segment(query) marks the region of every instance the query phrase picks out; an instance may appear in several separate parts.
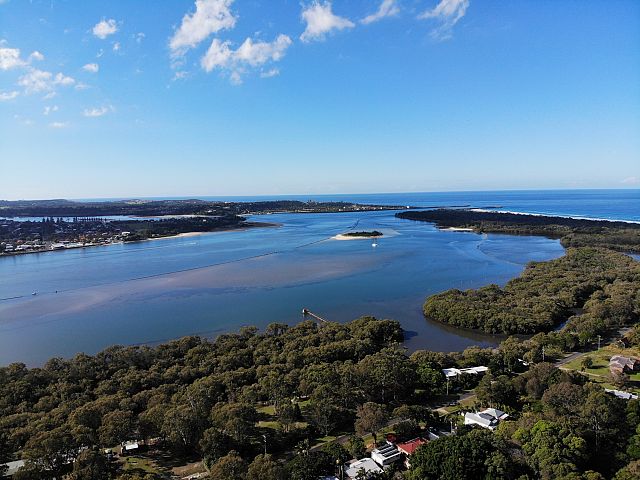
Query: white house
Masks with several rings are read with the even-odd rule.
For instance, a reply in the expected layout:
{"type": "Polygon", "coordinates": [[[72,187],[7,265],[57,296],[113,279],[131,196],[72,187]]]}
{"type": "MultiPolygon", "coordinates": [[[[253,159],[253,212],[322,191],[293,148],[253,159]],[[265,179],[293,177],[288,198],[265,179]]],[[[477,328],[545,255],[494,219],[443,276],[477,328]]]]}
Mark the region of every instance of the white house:
{"type": "Polygon", "coordinates": [[[460,369],[454,367],[450,368],[446,368],[442,370],[443,373],[447,379],[454,378],[461,375],[466,374],[478,375],[479,374],[485,373],[488,371],[488,367],[484,366],[475,366],[477,367],[472,367],[460,369]]]}
{"type": "Polygon", "coordinates": [[[605,389],[605,392],[609,393],[619,398],[626,400],[635,399],[639,399],[638,395],[623,391],[611,389],[605,389]]]}
{"type": "Polygon", "coordinates": [[[397,461],[401,460],[402,454],[394,444],[387,443],[379,448],[374,449],[371,453],[371,457],[376,463],[382,467],[389,465],[397,461]]]}
{"type": "Polygon", "coordinates": [[[25,462],[22,460],[16,460],[18,461],[14,461],[3,464],[3,466],[7,467],[7,471],[5,472],[5,476],[10,477],[12,477],[19,469],[25,465],[25,462]]]}
{"type": "Polygon", "coordinates": [[[368,474],[373,473],[383,473],[383,469],[378,466],[371,458],[363,458],[363,459],[355,461],[347,465],[345,469],[345,473],[348,478],[356,478],[358,474],[362,471],[368,474]]]}
{"type": "Polygon", "coordinates": [[[496,429],[500,421],[504,420],[509,417],[509,415],[497,409],[492,408],[488,408],[480,412],[467,412],[464,416],[464,425],[477,425],[492,430],[496,429]]]}

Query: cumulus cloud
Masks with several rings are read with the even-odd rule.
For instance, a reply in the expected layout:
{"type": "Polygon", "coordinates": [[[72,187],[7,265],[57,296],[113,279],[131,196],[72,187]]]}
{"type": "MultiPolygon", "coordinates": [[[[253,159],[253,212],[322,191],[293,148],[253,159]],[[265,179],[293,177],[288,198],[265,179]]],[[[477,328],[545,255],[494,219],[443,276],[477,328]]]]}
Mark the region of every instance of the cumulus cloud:
{"type": "Polygon", "coordinates": [[[243,43],[236,51],[234,55],[236,61],[246,63],[252,66],[256,66],[261,65],[269,61],[279,61],[284,55],[287,49],[292,43],[291,39],[286,35],[281,34],[272,42],[253,42],[252,38],[247,38],[243,43]]]}
{"type": "Polygon", "coordinates": [[[72,78],[61,73],[57,73],[55,77],[54,78],[53,84],[56,85],[69,86],[74,84],[76,80],[72,78]]]}
{"type": "Polygon", "coordinates": [[[229,48],[230,42],[228,41],[222,42],[216,38],[212,42],[209,48],[201,60],[201,65],[204,70],[208,72],[218,67],[227,67],[231,61],[234,52],[229,48]]]}
{"type": "Polygon", "coordinates": [[[88,63],[82,67],[83,70],[92,73],[97,73],[99,70],[99,65],[96,63],[88,63]]]}
{"type": "Polygon", "coordinates": [[[453,26],[464,16],[469,5],[469,0],[441,0],[433,9],[427,10],[418,16],[419,19],[432,19],[440,23],[437,27],[431,31],[431,35],[434,39],[441,40],[451,39],[453,26]]]}
{"type": "Polygon", "coordinates": [[[120,42],[114,42],[113,47],[112,45],[112,49],[115,53],[116,52],[120,51],[121,47],[121,46],[120,42]]]}
{"type": "Polygon", "coordinates": [[[0,70],[8,70],[12,69],[26,66],[27,62],[20,58],[20,50],[16,48],[12,48],[4,47],[0,43],[0,70]]]}
{"type": "Polygon", "coordinates": [[[281,34],[272,42],[255,41],[248,37],[236,50],[232,49],[228,41],[223,42],[216,38],[212,42],[208,50],[201,60],[201,65],[204,70],[209,72],[215,69],[227,70],[230,74],[231,83],[238,84],[242,83],[242,74],[246,72],[247,67],[257,67],[271,62],[275,62],[282,59],[287,49],[293,41],[286,35],[281,34]]]}
{"type": "Polygon", "coordinates": [[[49,124],[49,127],[57,129],[60,129],[68,127],[69,123],[67,122],[53,122],[49,124]]]}
{"type": "Polygon", "coordinates": [[[93,35],[100,39],[104,39],[111,35],[115,34],[117,32],[118,28],[116,21],[114,19],[110,19],[106,20],[104,19],[93,27],[92,31],[93,35]]]}
{"type": "Polygon", "coordinates": [[[323,40],[327,34],[334,30],[341,30],[355,27],[354,23],[347,19],[336,15],[332,11],[332,6],[330,1],[325,1],[321,3],[319,0],[314,0],[314,2],[304,8],[301,15],[306,24],[306,29],[299,38],[304,42],[308,42],[316,40],[323,40]]]}
{"type": "Polygon", "coordinates": [[[52,92],[56,86],[70,86],[76,83],[74,79],[61,73],[58,73],[54,76],[51,72],[40,70],[32,67],[28,72],[21,76],[18,80],[18,85],[24,88],[25,93],[29,94],[43,92],[52,92]]]}
{"type": "Polygon", "coordinates": [[[179,27],[169,41],[169,46],[171,51],[174,56],[179,56],[183,54],[188,50],[196,46],[213,34],[225,29],[229,29],[234,27],[236,22],[236,18],[231,11],[231,6],[234,0],[196,0],[195,5],[196,9],[195,12],[185,14],[179,27]]]}
{"type": "Polygon", "coordinates": [[[7,92],[0,92],[0,101],[8,101],[14,99],[19,96],[19,92],[17,91],[11,91],[7,92]]]}
{"type": "Polygon", "coordinates": [[[114,110],[113,106],[108,105],[110,106],[104,106],[95,108],[85,109],[83,112],[83,116],[87,117],[92,118],[100,117],[110,112],[114,111],[114,110]]]}
{"type": "Polygon", "coordinates": [[[42,92],[52,90],[52,73],[50,72],[37,69],[32,69],[27,73],[20,77],[17,84],[24,88],[27,94],[42,92]]]}
{"type": "Polygon", "coordinates": [[[383,0],[376,12],[372,14],[367,16],[361,20],[361,23],[368,24],[376,22],[384,18],[394,16],[398,14],[400,10],[397,4],[397,0],[383,0]]]}
{"type": "Polygon", "coordinates": [[[31,53],[29,57],[29,61],[33,61],[33,60],[37,61],[41,61],[45,58],[43,54],[42,53],[38,51],[35,51],[31,53]]]}

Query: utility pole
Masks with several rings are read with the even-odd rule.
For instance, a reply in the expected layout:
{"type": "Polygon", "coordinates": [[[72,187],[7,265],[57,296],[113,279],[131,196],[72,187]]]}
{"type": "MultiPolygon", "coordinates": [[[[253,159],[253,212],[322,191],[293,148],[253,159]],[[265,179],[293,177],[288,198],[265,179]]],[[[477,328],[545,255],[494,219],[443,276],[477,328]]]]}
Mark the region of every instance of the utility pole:
{"type": "Polygon", "coordinates": [[[449,378],[447,375],[446,380],[446,393],[448,397],[449,394],[449,378]]]}
{"type": "Polygon", "coordinates": [[[264,434],[262,435],[264,442],[264,455],[266,458],[267,452],[267,438],[266,434],[264,434]]]}
{"type": "Polygon", "coordinates": [[[601,335],[598,335],[598,351],[600,350],[601,344],[601,335]]]}
{"type": "Polygon", "coordinates": [[[542,350],[542,360],[544,363],[545,359],[545,348],[543,345],[542,350]]]}

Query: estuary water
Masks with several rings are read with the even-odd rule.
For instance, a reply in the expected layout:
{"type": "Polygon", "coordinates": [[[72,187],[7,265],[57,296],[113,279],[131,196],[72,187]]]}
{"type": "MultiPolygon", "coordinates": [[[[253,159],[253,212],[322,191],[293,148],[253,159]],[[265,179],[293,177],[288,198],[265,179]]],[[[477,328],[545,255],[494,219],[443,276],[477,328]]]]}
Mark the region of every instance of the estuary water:
{"type": "MultiPolygon", "coordinates": [[[[328,214],[279,214],[250,217],[251,221],[268,222],[277,226],[163,239],[144,242],[0,258],[0,365],[18,361],[37,366],[53,356],[69,357],[79,352],[94,353],[113,344],[153,344],[193,333],[210,337],[248,325],[263,327],[272,322],[297,323],[304,307],[329,320],[344,322],[365,315],[399,320],[407,333],[406,346],[411,350],[422,348],[443,351],[461,350],[470,345],[495,345],[502,339],[449,327],[425,320],[420,309],[426,296],[451,288],[474,288],[491,283],[501,284],[518,275],[529,261],[549,260],[564,254],[558,241],[542,238],[437,230],[433,225],[397,219],[392,211],[328,214]],[[370,240],[337,241],[331,237],[346,231],[375,229],[385,233],[374,248],[370,240]]],[[[507,202],[508,191],[504,196],[482,204],[480,198],[422,198],[423,206],[465,204],[479,207],[494,206],[517,211],[515,202],[507,202]]],[[[393,193],[391,200],[371,199],[369,203],[416,204],[409,195],[402,198],[393,193]]],[[[622,219],[640,219],[627,198],[622,219]]],[[[602,204],[593,217],[613,217],[602,204]]],[[[576,201],[574,215],[587,216],[576,201]]],[[[365,201],[355,194],[351,201],[365,201]]]]}

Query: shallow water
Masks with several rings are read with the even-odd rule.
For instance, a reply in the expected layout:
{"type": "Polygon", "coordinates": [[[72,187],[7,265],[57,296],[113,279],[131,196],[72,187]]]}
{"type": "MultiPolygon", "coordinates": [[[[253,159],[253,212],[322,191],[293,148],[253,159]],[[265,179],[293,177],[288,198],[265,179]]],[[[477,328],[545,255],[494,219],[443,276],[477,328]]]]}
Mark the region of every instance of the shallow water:
{"type": "Polygon", "coordinates": [[[527,261],[552,259],[564,253],[558,241],[542,238],[441,231],[429,224],[396,219],[393,212],[267,215],[250,219],[281,224],[278,228],[259,228],[111,246],[0,258],[0,308],[0,364],[21,361],[34,366],[53,356],[69,357],[78,352],[94,353],[112,344],[152,343],[190,334],[213,336],[222,331],[236,331],[242,324],[263,327],[272,322],[299,322],[303,307],[327,319],[343,322],[367,314],[399,320],[408,332],[407,347],[451,351],[475,344],[496,345],[497,338],[463,331],[426,321],[420,312],[425,296],[450,288],[471,288],[494,282],[501,284],[520,273],[527,261]],[[382,230],[385,235],[374,249],[370,240],[337,241],[330,237],[353,228],[382,230]]]}

